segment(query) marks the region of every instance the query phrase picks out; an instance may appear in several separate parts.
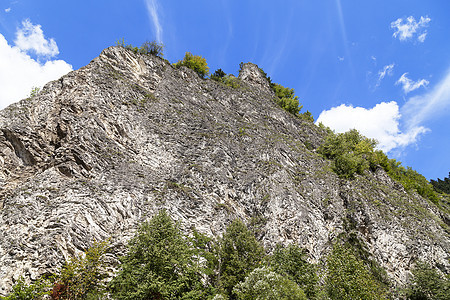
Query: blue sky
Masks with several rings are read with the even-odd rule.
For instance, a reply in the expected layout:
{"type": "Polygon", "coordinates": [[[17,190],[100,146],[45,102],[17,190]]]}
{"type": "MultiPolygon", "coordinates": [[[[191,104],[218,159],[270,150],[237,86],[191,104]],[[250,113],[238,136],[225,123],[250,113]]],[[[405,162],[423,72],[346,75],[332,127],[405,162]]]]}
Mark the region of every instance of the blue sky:
{"type": "Polygon", "coordinates": [[[124,37],[127,42],[138,46],[146,40],[159,40],[165,44],[165,58],[172,62],[182,59],[186,51],[205,57],[211,70],[222,68],[225,72],[236,74],[240,62],[254,62],[265,70],[273,81],[295,89],[305,110],[309,110],[315,118],[338,132],[356,128],[366,135],[380,141],[379,147],[395,158],[431,179],[446,177],[450,170],[450,54],[450,1],[378,0],[267,1],[203,0],[192,1],[158,0],[132,0],[128,1],[108,0],[85,1],[35,0],[0,0],[0,108],[27,96],[33,86],[40,86],[88,63],[105,48],[124,37]]]}

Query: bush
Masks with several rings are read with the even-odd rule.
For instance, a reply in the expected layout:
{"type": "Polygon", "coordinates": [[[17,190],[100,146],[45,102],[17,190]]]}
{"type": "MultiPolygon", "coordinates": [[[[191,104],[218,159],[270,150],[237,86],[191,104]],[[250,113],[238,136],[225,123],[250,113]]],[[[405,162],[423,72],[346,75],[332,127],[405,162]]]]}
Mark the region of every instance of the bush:
{"type": "Polygon", "coordinates": [[[390,159],[388,162],[389,165],[387,171],[391,178],[401,183],[406,190],[409,191],[414,190],[420,195],[430,200],[437,205],[439,203],[439,199],[433,187],[427,180],[425,177],[409,167],[405,168],[399,162],[394,159],[390,159]]]}
{"type": "Polygon", "coordinates": [[[130,44],[126,44],[124,39],[122,37],[122,40],[118,40],[115,45],[131,50],[136,53],[139,53],[147,55],[153,55],[158,56],[162,58],[163,56],[164,44],[159,42],[153,41],[147,41],[142,44],[141,47],[137,47],[130,44]]]}
{"type": "Polygon", "coordinates": [[[227,227],[223,237],[219,240],[218,261],[219,286],[226,292],[228,296],[232,296],[232,291],[235,285],[242,280],[254,269],[259,265],[263,258],[264,252],[263,248],[257,241],[254,235],[250,232],[242,221],[236,219],[227,227]]]}
{"type": "Polygon", "coordinates": [[[110,289],[113,296],[117,299],[200,299],[204,298],[203,292],[204,288],[201,281],[202,277],[199,260],[199,255],[190,242],[182,233],[178,225],[167,215],[166,211],[162,210],[148,222],[143,223],[136,234],[130,241],[128,245],[128,253],[121,260],[121,268],[118,274],[110,283],[110,289]]]}
{"type": "Polygon", "coordinates": [[[220,68],[218,69],[211,75],[211,79],[215,80],[216,81],[221,81],[222,78],[225,77],[226,73],[221,69],[220,68]]]}
{"type": "Polygon", "coordinates": [[[254,270],[246,277],[244,281],[237,284],[233,291],[237,295],[238,299],[243,300],[305,300],[307,299],[302,289],[294,282],[289,279],[278,274],[266,267],[262,267],[254,270]]]}
{"type": "Polygon", "coordinates": [[[183,60],[179,61],[175,64],[175,67],[180,68],[178,67],[184,66],[189,68],[193,70],[202,78],[204,78],[209,72],[209,67],[207,66],[206,59],[200,56],[193,55],[189,52],[186,52],[183,60]]]}
{"type": "Polygon", "coordinates": [[[353,178],[355,173],[361,174],[370,167],[374,170],[378,167],[378,162],[381,161],[383,153],[375,151],[376,141],[362,136],[355,128],[347,132],[335,134],[333,133],[329,134],[319,149],[319,153],[325,157],[334,161],[333,170],[340,176],[344,178],[353,178]]]}
{"type": "Polygon", "coordinates": [[[307,262],[305,250],[296,245],[292,244],[285,248],[279,245],[277,245],[272,255],[268,259],[269,266],[277,273],[288,278],[297,284],[306,294],[309,299],[316,299],[317,293],[316,287],[318,279],[314,265],[307,262]]]}
{"type": "Polygon", "coordinates": [[[350,300],[354,299],[371,300],[376,300],[387,299],[386,292],[384,288],[379,284],[361,260],[357,258],[351,250],[340,245],[336,244],[327,259],[327,271],[325,281],[325,288],[328,295],[332,300],[350,300]]]}
{"type": "Polygon", "coordinates": [[[433,269],[429,264],[422,262],[418,262],[415,267],[412,271],[413,277],[406,291],[407,299],[414,300],[444,300],[449,299],[450,291],[450,277],[444,278],[439,274],[437,270],[433,269]]]}
{"type": "Polygon", "coordinates": [[[286,88],[278,84],[272,84],[271,86],[276,95],[276,103],[285,110],[295,115],[298,115],[302,107],[299,104],[298,96],[294,96],[294,89],[286,88]]]}
{"type": "Polygon", "coordinates": [[[153,41],[151,42],[147,41],[143,43],[139,49],[139,52],[143,54],[149,55],[153,55],[161,57],[163,57],[164,44],[153,41]]]}
{"type": "Polygon", "coordinates": [[[103,281],[108,275],[105,269],[103,258],[109,242],[96,243],[86,251],[84,256],[76,256],[65,264],[57,281],[53,286],[52,297],[55,299],[100,299],[105,291],[105,285],[103,281]]]}
{"type": "Polygon", "coordinates": [[[50,294],[51,283],[47,279],[43,278],[38,279],[36,282],[30,284],[26,284],[22,277],[20,278],[14,286],[12,292],[8,296],[4,297],[0,297],[0,299],[5,300],[29,300],[42,299],[43,296],[50,294]]]}

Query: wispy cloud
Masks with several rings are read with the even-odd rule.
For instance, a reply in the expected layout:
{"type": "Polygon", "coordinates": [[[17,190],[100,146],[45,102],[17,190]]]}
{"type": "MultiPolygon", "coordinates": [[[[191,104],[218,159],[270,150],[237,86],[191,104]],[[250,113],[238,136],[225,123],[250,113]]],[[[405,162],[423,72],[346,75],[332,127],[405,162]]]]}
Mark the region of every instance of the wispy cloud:
{"type": "Polygon", "coordinates": [[[383,69],[378,72],[378,79],[376,85],[376,87],[380,86],[381,82],[385,77],[386,75],[391,76],[392,76],[393,70],[395,65],[393,62],[392,64],[384,66],[383,69]]]}
{"type": "Polygon", "coordinates": [[[150,19],[152,20],[155,32],[157,42],[162,42],[162,38],[163,30],[159,20],[158,13],[158,4],[157,0],[145,0],[148,13],[150,19]]]}
{"type": "Polygon", "coordinates": [[[43,33],[40,25],[33,25],[26,19],[22,28],[19,28],[16,33],[16,46],[10,46],[4,36],[0,33],[0,108],[3,108],[10,104],[28,96],[33,87],[42,87],[45,83],[58,78],[72,70],[71,65],[62,60],[53,60],[49,58],[59,53],[56,43],[53,39],[47,40],[43,33]],[[29,56],[27,52],[35,52],[40,60],[34,59],[29,56]]]}
{"type": "Polygon", "coordinates": [[[442,114],[447,112],[448,114],[450,107],[450,69],[449,69],[443,79],[435,86],[426,93],[421,95],[415,96],[409,99],[402,108],[401,112],[407,122],[409,127],[414,127],[427,121],[438,117],[442,114]]]}
{"type": "Polygon", "coordinates": [[[407,75],[409,73],[404,73],[398,80],[396,83],[396,85],[402,84],[402,88],[405,94],[407,94],[423,86],[424,87],[428,85],[429,83],[430,82],[424,79],[421,79],[417,81],[414,81],[408,78],[407,75]]]}
{"type": "Polygon", "coordinates": [[[400,18],[395,21],[391,23],[391,28],[395,30],[392,37],[397,38],[401,41],[405,41],[413,38],[417,33],[418,37],[417,40],[422,43],[424,42],[427,35],[427,30],[423,29],[428,26],[428,23],[432,20],[427,16],[425,17],[421,16],[419,21],[417,22],[414,17],[411,16],[405,19],[400,18]]]}
{"type": "Polygon", "coordinates": [[[377,139],[379,143],[378,147],[384,151],[400,150],[409,145],[416,143],[421,136],[430,130],[424,125],[427,121],[437,118],[450,111],[450,68],[443,79],[427,93],[409,98],[404,105],[400,108],[396,102],[383,102],[371,108],[354,107],[350,105],[343,105],[322,111],[316,123],[320,122],[338,132],[343,132],[355,128],[368,137],[377,139]]]}
{"type": "Polygon", "coordinates": [[[7,13],[9,13],[11,10],[11,8],[6,8],[4,11],[7,13]]]}
{"type": "Polygon", "coordinates": [[[36,25],[32,24],[30,20],[28,18],[22,22],[22,27],[17,30],[16,34],[16,38],[14,42],[17,47],[22,51],[29,51],[34,52],[37,56],[53,57],[59,54],[59,51],[56,43],[54,39],[46,39],[41,28],[41,25],[36,25]]]}

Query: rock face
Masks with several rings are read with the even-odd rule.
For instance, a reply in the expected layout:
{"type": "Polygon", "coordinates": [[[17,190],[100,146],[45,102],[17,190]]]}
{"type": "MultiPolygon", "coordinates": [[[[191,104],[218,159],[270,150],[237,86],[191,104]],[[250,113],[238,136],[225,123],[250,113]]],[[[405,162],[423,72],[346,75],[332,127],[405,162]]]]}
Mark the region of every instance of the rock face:
{"type": "Polygon", "coordinates": [[[315,152],[326,134],[323,130],[309,122],[295,117],[279,108],[273,101],[274,96],[265,78],[255,64],[244,64],[239,75],[240,88],[233,88],[208,79],[201,79],[192,70],[185,68],[176,69],[160,58],[138,54],[121,47],[110,47],[88,65],[46,85],[37,96],[12,105],[0,112],[0,294],[7,293],[16,279],[23,275],[28,281],[46,273],[55,272],[67,258],[84,250],[95,240],[111,238],[112,248],[119,255],[139,224],[164,208],[187,229],[194,225],[199,231],[212,235],[219,235],[231,220],[239,216],[258,231],[258,237],[268,249],[278,243],[296,243],[309,250],[312,260],[320,260],[329,250],[334,238],[345,231],[358,236],[395,282],[402,283],[415,259],[423,259],[437,266],[444,272],[449,273],[449,234],[438,209],[420,196],[408,193],[382,170],[366,173],[351,181],[338,178],[330,169],[330,163],[315,152]]]}

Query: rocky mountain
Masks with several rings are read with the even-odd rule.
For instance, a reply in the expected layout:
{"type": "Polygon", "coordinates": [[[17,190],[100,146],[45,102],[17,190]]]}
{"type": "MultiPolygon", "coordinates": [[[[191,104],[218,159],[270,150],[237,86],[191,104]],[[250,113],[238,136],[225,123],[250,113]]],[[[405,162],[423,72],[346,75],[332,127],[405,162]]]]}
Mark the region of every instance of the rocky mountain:
{"type": "Polygon", "coordinates": [[[124,252],[124,246],[139,224],[164,207],[187,230],[193,226],[210,235],[220,235],[232,219],[241,218],[256,231],[261,242],[269,249],[277,243],[296,243],[307,249],[313,261],[318,261],[328,253],[335,238],[343,234],[351,234],[363,242],[373,257],[396,283],[404,282],[414,261],[420,259],[431,263],[445,273],[450,272],[448,217],[435,205],[417,194],[407,191],[381,168],[374,172],[368,171],[352,180],[339,178],[331,169],[329,162],[316,152],[326,135],[326,131],[281,109],[273,100],[274,95],[265,76],[255,64],[243,64],[238,79],[239,87],[231,87],[209,79],[202,79],[193,71],[184,67],[177,69],[159,57],[137,54],[123,47],[109,47],[86,66],[46,85],[39,94],[12,105],[0,112],[0,294],[7,294],[15,280],[22,276],[29,280],[57,270],[66,259],[86,249],[95,240],[111,239],[112,259],[124,252]]]}

